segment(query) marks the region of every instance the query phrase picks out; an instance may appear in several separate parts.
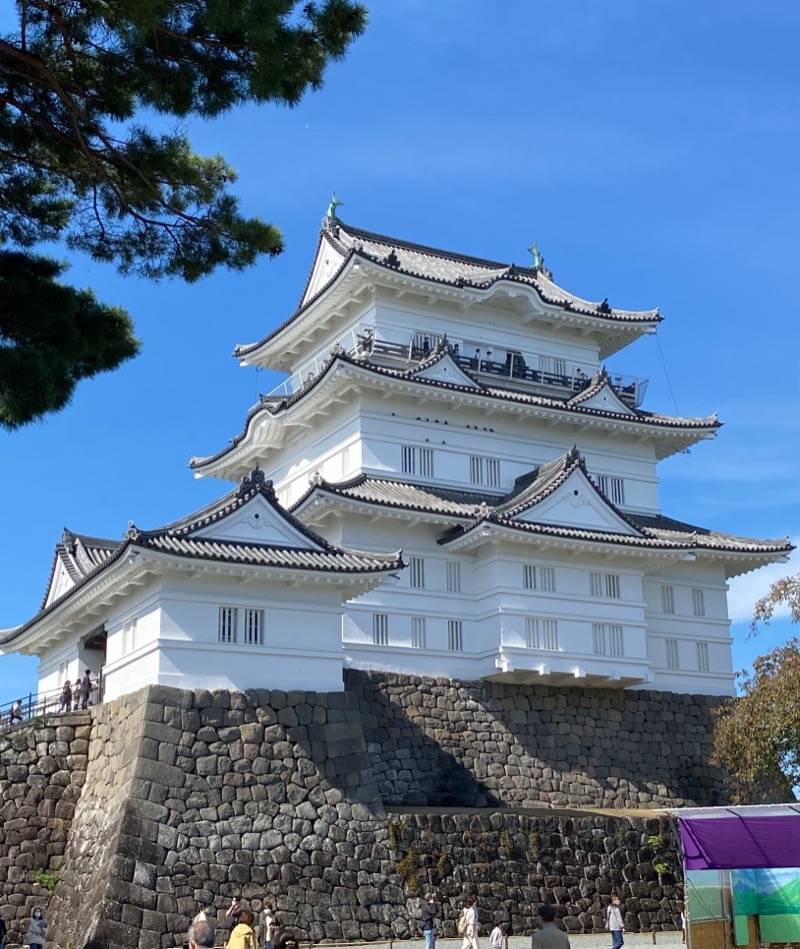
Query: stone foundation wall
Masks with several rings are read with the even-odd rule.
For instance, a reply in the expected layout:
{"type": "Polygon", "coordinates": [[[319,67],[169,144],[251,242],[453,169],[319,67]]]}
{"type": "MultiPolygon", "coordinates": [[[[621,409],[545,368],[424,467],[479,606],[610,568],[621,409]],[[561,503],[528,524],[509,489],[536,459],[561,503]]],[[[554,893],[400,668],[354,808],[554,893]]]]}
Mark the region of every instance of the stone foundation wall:
{"type": "Polygon", "coordinates": [[[724,772],[710,765],[715,710],[727,699],[660,692],[516,686],[482,682],[466,683],[350,670],[345,685],[358,699],[365,735],[382,799],[387,806],[407,805],[471,807],[529,806],[538,803],[560,806],[627,808],[713,805],[729,801],[724,772]]]}
{"type": "Polygon", "coordinates": [[[32,909],[36,905],[47,906],[50,896],[49,888],[63,872],[65,850],[74,812],[86,776],[90,730],[88,712],[65,715],[21,726],[0,736],[0,904],[0,912],[8,927],[8,943],[23,943],[32,909]]]}
{"type": "Polygon", "coordinates": [[[415,921],[423,892],[434,889],[442,906],[444,934],[454,935],[456,917],[466,895],[478,895],[484,924],[504,922],[516,933],[532,930],[538,905],[553,901],[566,927],[575,932],[602,928],[602,912],[613,890],[627,905],[629,930],[674,928],[681,881],[666,821],[620,811],[619,817],[548,811],[555,805],[623,806],[708,801],[722,793],[721,775],[705,765],[714,700],[649,693],[574,692],[483,684],[464,684],[351,673],[346,693],[185,691],[153,686],[85,713],[20,728],[0,746],[0,893],[14,939],[34,902],[44,902],[48,891],[34,882],[37,868],[59,873],[47,913],[51,923],[47,948],[82,945],[92,935],[124,949],[166,949],[182,942],[198,901],[210,901],[222,913],[235,892],[257,913],[267,898],[276,906],[279,921],[307,941],[418,938],[415,921]]]}

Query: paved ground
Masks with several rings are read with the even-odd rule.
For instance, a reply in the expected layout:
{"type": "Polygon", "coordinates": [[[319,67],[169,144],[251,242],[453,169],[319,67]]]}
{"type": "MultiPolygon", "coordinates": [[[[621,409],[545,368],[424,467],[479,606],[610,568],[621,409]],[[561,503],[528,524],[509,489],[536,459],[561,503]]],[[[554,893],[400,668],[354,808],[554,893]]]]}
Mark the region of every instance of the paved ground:
{"type": "MultiPolygon", "coordinates": [[[[648,947],[656,946],[660,949],[676,949],[682,947],[681,934],[677,932],[665,932],[651,933],[626,933],[624,946],[628,949],[644,949],[648,947]]],[[[608,932],[589,935],[570,935],[571,949],[610,949],[611,937],[608,932]]],[[[358,943],[348,944],[354,947],[361,946],[369,946],[369,949],[423,949],[425,943],[421,940],[398,940],[391,943],[358,943]]],[[[531,949],[531,936],[513,936],[508,939],[508,949],[531,949]]],[[[461,949],[462,939],[437,939],[437,949],[461,949]]],[[[490,949],[487,935],[480,939],[480,949],[490,949]]]]}

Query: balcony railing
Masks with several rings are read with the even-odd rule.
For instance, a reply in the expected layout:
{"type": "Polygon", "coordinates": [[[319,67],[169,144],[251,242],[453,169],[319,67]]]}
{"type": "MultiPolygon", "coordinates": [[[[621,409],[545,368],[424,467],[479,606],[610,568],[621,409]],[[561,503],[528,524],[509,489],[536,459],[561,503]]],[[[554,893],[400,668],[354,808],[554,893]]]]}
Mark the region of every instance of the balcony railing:
{"type": "MultiPolygon", "coordinates": [[[[461,354],[458,343],[454,343],[455,359],[461,368],[480,377],[486,382],[510,383],[528,390],[563,395],[576,394],[589,386],[594,369],[587,370],[576,364],[558,358],[500,350],[501,358],[492,348],[476,349],[473,355],[461,354]]],[[[401,364],[411,366],[427,358],[441,339],[435,334],[414,333],[406,342],[377,337],[371,327],[359,333],[354,329],[338,342],[349,355],[359,354],[390,365],[401,364]]],[[[323,357],[316,357],[300,370],[294,373],[265,396],[261,397],[262,402],[292,394],[314,379],[322,367],[323,357]]],[[[622,401],[634,408],[642,403],[647,385],[646,379],[623,375],[610,375],[610,384],[622,401]]]]}
{"type": "Polygon", "coordinates": [[[69,702],[64,698],[62,689],[47,692],[31,693],[18,699],[0,706],[0,733],[6,732],[12,728],[25,724],[41,716],[78,711],[102,702],[103,688],[102,681],[96,681],[85,702],[81,692],[73,691],[69,702]]]}

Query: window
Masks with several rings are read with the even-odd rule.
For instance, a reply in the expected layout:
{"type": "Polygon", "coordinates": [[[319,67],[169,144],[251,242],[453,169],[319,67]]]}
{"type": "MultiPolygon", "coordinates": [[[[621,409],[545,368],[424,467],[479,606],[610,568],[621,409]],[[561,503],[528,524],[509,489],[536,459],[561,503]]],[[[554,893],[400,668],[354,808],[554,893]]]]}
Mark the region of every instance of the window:
{"type": "Polygon", "coordinates": [[[544,567],[536,565],[526,564],[523,567],[523,585],[525,589],[530,589],[549,592],[555,592],[555,569],[551,567],[544,567]]]}
{"type": "Polygon", "coordinates": [[[528,648],[536,649],[559,650],[557,620],[533,618],[528,617],[526,621],[526,644],[528,648]]]}
{"type": "Polygon", "coordinates": [[[596,623],[592,625],[594,653],[598,655],[624,656],[623,626],[614,624],[602,624],[596,623]]]}
{"type": "Polygon", "coordinates": [[[243,636],[243,643],[246,645],[262,645],[263,641],[263,610],[246,608],[244,611],[243,636]]]}
{"type": "Polygon", "coordinates": [[[438,334],[418,330],[414,332],[412,344],[414,349],[421,350],[426,354],[435,347],[442,341],[443,337],[438,334]]]}
{"type": "Polygon", "coordinates": [[[426,617],[414,616],[411,619],[411,625],[412,647],[417,648],[424,649],[426,645],[426,617]]]}
{"type": "Polygon", "coordinates": [[[675,614],[674,593],[674,588],[670,585],[661,585],[661,607],[663,613],[675,614]]]}
{"type": "Polygon", "coordinates": [[[666,664],[668,669],[680,669],[679,660],[678,641],[673,639],[665,639],[666,655],[666,664]]]}
{"type": "Polygon", "coordinates": [[[133,617],[124,623],[122,631],[122,650],[124,656],[134,651],[136,647],[136,638],[137,618],[133,617]]]}
{"type": "Polygon", "coordinates": [[[382,613],[375,613],[373,616],[373,644],[378,645],[389,645],[389,619],[388,614],[382,613]]]}
{"type": "Polygon", "coordinates": [[[710,670],[708,642],[696,642],[697,666],[698,670],[706,672],[710,670]]]}
{"type": "Polygon", "coordinates": [[[451,561],[446,561],[446,588],[448,592],[457,593],[461,593],[461,578],[460,563],[451,561]]]}
{"type": "Polygon", "coordinates": [[[341,455],[341,473],[342,477],[346,477],[350,470],[350,457],[349,446],[343,448],[341,455]]]}
{"type": "Polygon", "coordinates": [[[624,481],[622,478],[603,475],[595,475],[594,481],[601,492],[615,505],[625,505],[624,481]]]}
{"type": "Polygon", "coordinates": [[[461,620],[456,620],[452,619],[448,621],[448,648],[452,651],[461,651],[463,648],[463,624],[461,620]]]}
{"type": "MultiPolygon", "coordinates": [[[[539,368],[542,373],[553,375],[566,376],[566,363],[564,359],[546,355],[539,355],[539,368]]],[[[546,382],[550,380],[545,379],[546,382]]]]}
{"type": "Polygon", "coordinates": [[[409,562],[409,580],[411,588],[425,588],[425,562],[423,558],[415,557],[410,557],[409,562]]]}
{"type": "Polygon", "coordinates": [[[411,446],[402,446],[401,469],[403,473],[419,475],[425,477],[433,477],[433,450],[428,448],[418,448],[411,446]]]}
{"type": "Polygon", "coordinates": [[[597,597],[620,598],[620,577],[616,574],[610,574],[596,573],[592,572],[590,575],[590,594],[597,597]]]}
{"type": "Polygon", "coordinates": [[[236,609],[232,607],[219,607],[218,632],[218,641],[222,643],[236,643],[236,609]]]}
{"type": "Polygon", "coordinates": [[[499,486],[500,482],[500,463],[498,459],[481,456],[470,456],[470,483],[491,486],[499,486]]]}
{"type": "Polygon", "coordinates": [[[692,598],[693,614],[697,617],[705,617],[704,590],[700,588],[692,588],[692,598]]]}

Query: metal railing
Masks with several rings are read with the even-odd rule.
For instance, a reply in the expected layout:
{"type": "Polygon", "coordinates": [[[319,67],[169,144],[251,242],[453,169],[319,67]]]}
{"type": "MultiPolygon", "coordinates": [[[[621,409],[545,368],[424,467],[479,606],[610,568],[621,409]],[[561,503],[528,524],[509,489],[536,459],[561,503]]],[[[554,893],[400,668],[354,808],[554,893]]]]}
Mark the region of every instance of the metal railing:
{"type": "MultiPolygon", "coordinates": [[[[498,380],[505,380],[572,393],[582,392],[590,383],[592,373],[560,359],[502,350],[502,358],[498,359],[491,348],[479,349],[471,356],[459,353],[459,344],[454,342],[455,358],[460,367],[470,372],[498,380]]],[[[441,338],[435,334],[423,334],[416,332],[405,341],[392,340],[377,336],[369,326],[362,332],[352,329],[337,341],[342,349],[351,355],[360,354],[390,363],[414,364],[427,358],[441,338]]],[[[314,380],[328,357],[317,356],[261,398],[261,403],[293,394],[314,380]]],[[[648,380],[627,375],[615,374],[609,377],[610,386],[626,404],[635,408],[642,403],[648,380]]]]}
{"type": "Polygon", "coordinates": [[[93,686],[84,703],[84,693],[74,690],[68,702],[61,689],[44,692],[31,693],[11,702],[0,705],[0,732],[5,732],[42,716],[77,711],[102,702],[102,680],[93,681],[93,686]]]}

